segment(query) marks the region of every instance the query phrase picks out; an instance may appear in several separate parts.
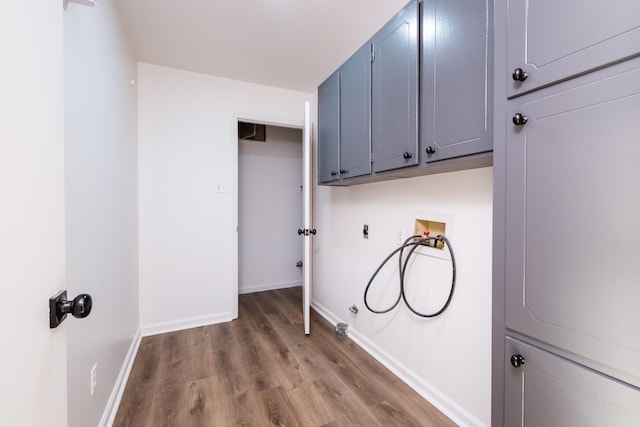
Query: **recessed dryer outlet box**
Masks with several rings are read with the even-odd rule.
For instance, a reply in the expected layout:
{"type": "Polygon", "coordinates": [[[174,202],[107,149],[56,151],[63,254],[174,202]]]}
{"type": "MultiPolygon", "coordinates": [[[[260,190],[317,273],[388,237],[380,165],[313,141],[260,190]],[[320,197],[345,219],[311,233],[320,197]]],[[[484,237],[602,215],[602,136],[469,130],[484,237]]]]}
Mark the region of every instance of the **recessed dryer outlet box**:
{"type": "MultiPolygon", "coordinates": [[[[429,237],[446,236],[446,229],[447,227],[445,222],[423,219],[415,219],[414,228],[414,235],[425,237],[429,237]]],[[[444,241],[430,241],[429,246],[433,247],[440,250],[444,249],[444,241]]]]}

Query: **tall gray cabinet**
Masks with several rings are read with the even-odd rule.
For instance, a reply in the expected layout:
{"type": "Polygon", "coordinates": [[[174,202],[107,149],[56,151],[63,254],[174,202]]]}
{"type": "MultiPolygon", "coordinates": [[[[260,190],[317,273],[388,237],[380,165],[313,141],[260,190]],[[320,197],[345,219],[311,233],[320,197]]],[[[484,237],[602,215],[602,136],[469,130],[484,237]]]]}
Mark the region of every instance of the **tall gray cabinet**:
{"type": "Polygon", "coordinates": [[[494,304],[492,425],[512,426],[640,426],[640,188],[640,3],[630,0],[612,2],[567,0],[562,2],[513,0],[502,0],[496,3],[496,98],[494,156],[494,304]]]}

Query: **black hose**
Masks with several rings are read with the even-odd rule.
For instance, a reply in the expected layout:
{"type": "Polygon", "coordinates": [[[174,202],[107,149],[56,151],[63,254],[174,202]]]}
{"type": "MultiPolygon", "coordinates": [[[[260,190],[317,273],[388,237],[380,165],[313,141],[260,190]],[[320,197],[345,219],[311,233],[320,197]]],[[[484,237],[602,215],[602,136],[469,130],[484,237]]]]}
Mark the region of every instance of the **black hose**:
{"type": "Polygon", "coordinates": [[[381,314],[386,313],[394,309],[399,303],[401,298],[410,310],[415,314],[421,317],[428,318],[432,318],[441,314],[447,309],[451,302],[454,293],[456,280],[456,266],[454,253],[449,240],[444,236],[439,235],[435,237],[426,237],[418,235],[414,235],[406,239],[401,246],[397,248],[389,254],[377,268],[367,284],[364,294],[364,303],[368,310],[374,313],[381,314]],[[452,279],[450,291],[447,299],[444,305],[438,310],[432,313],[426,314],[418,311],[412,307],[407,298],[404,285],[406,269],[410,259],[418,247],[423,246],[429,246],[428,243],[433,240],[438,241],[443,241],[446,245],[451,256],[452,270],[452,279]],[[384,310],[374,310],[369,306],[367,298],[368,292],[374,280],[380,271],[389,260],[399,252],[399,274],[400,290],[398,298],[392,306],[384,310]],[[411,247],[406,257],[403,260],[404,248],[411,247]],[[421,239],[416,241],[415,239],[421,239]]]}
{"type": "MultiPolygon", "coordinates": [[[[367,301],[367,295],[370,287],[373,281],[378,274],[384,266],[396,253],[401,252],[401,254],[403,250],[408,244],[408,242],[417,237],[422,237],[420,236],[411,236],[404,241],[402,245],[390,253],[378,267],[370,279],[365,289],[364,296],[364,303],[368,310],[372,312],[377,314],[381,314],[386,313],[392,310],[397,306],[400,301],[402,297],[402,289],[400,292],[394,304],[387,309],[383,310],[375,310],[370,307],[367,301]]],[[[402,265],[402,258],[400,255],[400,272],[402,265]]]]}

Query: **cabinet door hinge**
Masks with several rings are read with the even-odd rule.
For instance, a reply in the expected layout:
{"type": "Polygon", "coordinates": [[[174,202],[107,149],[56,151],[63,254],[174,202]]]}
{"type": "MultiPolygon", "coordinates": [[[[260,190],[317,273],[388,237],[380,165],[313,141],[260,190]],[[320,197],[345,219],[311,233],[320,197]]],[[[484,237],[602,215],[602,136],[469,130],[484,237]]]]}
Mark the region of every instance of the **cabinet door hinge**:
{"type": "Polygon", "coordinates": [[[371,153],[371,164],[374,164],[375,162],[375,153],[371,153]]]}
{"type": "Polygon", "coordinates": [[[375,60],[375,51],[372,51],[371,54],[371,62],[372,64],[375,60]]]}

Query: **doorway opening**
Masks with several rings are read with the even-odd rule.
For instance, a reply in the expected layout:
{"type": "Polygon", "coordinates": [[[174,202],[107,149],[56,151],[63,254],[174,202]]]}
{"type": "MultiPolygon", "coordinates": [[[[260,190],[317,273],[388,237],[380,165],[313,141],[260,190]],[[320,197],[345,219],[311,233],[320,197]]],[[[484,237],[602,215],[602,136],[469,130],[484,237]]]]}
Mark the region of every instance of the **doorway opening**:
{"type": "Polygon", "coordinates": [[[303,129],[254,123],[242,120],[238,122],[238,294],[242,294],[293,287],[302,285],[303,240],[296,232],[303,222],[303,129]]]}

